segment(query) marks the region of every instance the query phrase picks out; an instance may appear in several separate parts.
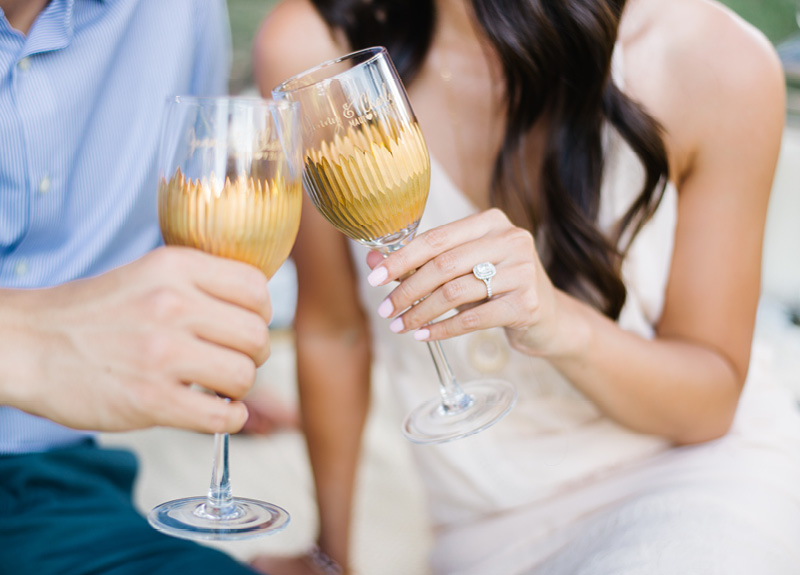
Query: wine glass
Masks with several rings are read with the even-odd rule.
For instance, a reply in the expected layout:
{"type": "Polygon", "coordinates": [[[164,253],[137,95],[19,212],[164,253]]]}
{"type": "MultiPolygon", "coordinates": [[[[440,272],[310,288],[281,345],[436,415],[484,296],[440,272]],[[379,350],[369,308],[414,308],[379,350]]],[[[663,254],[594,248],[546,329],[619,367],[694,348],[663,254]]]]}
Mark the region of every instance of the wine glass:
{"type": "MultiPolygon", "coordinates": [[[[288,256],[298,232],[302,199],[300,129],[298,107],[289,103],[238,97],[203,98],[178,96],[168,101],[162,129],[159,159],[158,214],[161,231],[166,244],[192,247],[217,255],[252,264],[270,278],[288,256]]],[[[288,526],[290,515],[279,506],[256,500],[233,497],[228,466],[229,435],[224,433],[215,435],[211,482],[207,495],[180,499],[160,504],[147,515],[151,525],[171,535],[187,539],[216,540],[244,539],[274,533],[288,526]]]]}
{"type": "MultiPolygon", "coordinates": [[[[408,100],[405,90],[387,51],[382,47],[372,47],[321,64],[283,82],[272,91],[273,99],[299,102],[304,132],[304,186],[314,205],[329,222],[353,240],[387,255],[407,244],[414,236],[426,204],[430,181],[430,159],[424,138],[408,100]]],[[[457,382],[440,344],[427,341],[439,379],[441,395],[417,407],[405,418],[402,430],[407,439],[416,443],[443,443],[482,431],[504,417],[516,401],[516,389],[509,383],[499,379],[476,380],[462,385],[457,382]]]]}

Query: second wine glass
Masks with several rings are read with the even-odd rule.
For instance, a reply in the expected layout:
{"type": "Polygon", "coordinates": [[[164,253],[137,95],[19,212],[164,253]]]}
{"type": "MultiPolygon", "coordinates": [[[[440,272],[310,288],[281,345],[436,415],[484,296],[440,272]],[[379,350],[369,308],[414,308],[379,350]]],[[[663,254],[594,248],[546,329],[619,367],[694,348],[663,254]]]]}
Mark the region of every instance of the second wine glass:
{"type": "MultiPolygon", "coordinates": [[[[304,126],[304,186],[313,204],[328,221],[350,238],[386,255],[406,245],[415,235],[426,204],[430,181],[430,159],[424,138],[401,81],[387,51],[381,47],[372,47],[329,61],[285,81],[272,91],[273,98],[299,103],[304,126]]],[[[414,443],[441,443],[468,436],[488,428],[506,415],[516,401],[516,390],[510,383],[499,379],[475,380],[462,385],[456,380],[439,342],[427,342],[439,377],[440,396],[427,401],[409,414],[403,424],[403,434],[414,443]]]]}
{"type": "MultiPolygon", "coordinates": [[[[296,105],[242,97],[199,98],[178,96],[168,102],[163,126],[159,161],[158,212],[160,225],[165,244],[190,247],[253,265],[270,278],[288,256],[298,232],[302,199],[299,116],[296,105]]],[[[148,521],[157,529],[181,538],[207,540],[234,540],[272,534],[288,526],[289,514],[279,506],[258,500],[233,497],[228,466],[229,435],[216,434],[210,487],[206,496],[195,496],[162,503],[149,512],[148,521]]]]}

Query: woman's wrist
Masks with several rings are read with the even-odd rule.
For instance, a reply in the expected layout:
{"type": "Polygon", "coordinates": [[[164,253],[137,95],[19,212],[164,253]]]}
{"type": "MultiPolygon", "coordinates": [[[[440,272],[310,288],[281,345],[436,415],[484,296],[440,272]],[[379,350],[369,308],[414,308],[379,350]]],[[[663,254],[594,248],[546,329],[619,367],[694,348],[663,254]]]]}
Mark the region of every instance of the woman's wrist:
{"type": "Polygon", "coordinates": [[[550,351],[548,359],[552,361],[565,360],[576,360],[580,361],[589,353],[593,336],[593,323],[592,316],[597,316],[599,312],[587,304],[559,290],[556,294],[560,310],[557,334],[553,346],[550,351]]]}
{"type": "Polygon", "coordinates": [[[345,575],[345,569],[336,561],[319,548],[319,546],[315,545],[307,551],[304,558],[309,564],[313,566],[320,575],[345,575]]]}
{"type": "Polygon", "coordinates": [[[592,323],[588,316],[594,313],[587,305],[560,291],[555,291],[558,312],[548,320],[551,329],[543,329],[541,325],[525,328],[506,328],[506,334],[510,345],[516,350],[524,354],[550,361],[580,361],[589,350],[592,337],[592,323]]]}

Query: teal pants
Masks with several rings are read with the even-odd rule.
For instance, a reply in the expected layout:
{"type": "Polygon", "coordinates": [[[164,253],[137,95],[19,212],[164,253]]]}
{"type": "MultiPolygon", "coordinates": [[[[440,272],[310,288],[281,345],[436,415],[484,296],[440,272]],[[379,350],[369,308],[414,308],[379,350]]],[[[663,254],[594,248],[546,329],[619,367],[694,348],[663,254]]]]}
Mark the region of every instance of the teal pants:
{"type": "Polygon", "coordinates": [[[0,575],[253,575],[253,571],[223,553],[193,542],[171,537],[154,530],[133,506],[131,496],[137,465],[134,455],[128,451],[103,449],[91,441],[80,445],[44,453],[0,456],[0,575]]]}

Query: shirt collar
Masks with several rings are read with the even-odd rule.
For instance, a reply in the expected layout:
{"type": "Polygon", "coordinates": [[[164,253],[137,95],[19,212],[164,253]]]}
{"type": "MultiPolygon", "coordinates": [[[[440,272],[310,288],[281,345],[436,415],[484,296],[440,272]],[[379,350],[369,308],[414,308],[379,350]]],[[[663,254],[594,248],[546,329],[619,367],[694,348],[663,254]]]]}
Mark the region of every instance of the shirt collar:
{"type": "Polygon", "coordinates": [[[45,9],[39,14],[28,35],[21,57],[39,53],[62,49],[69,45],[73,35],[73,12],[75,0],[51,0],[45,9]]]}

